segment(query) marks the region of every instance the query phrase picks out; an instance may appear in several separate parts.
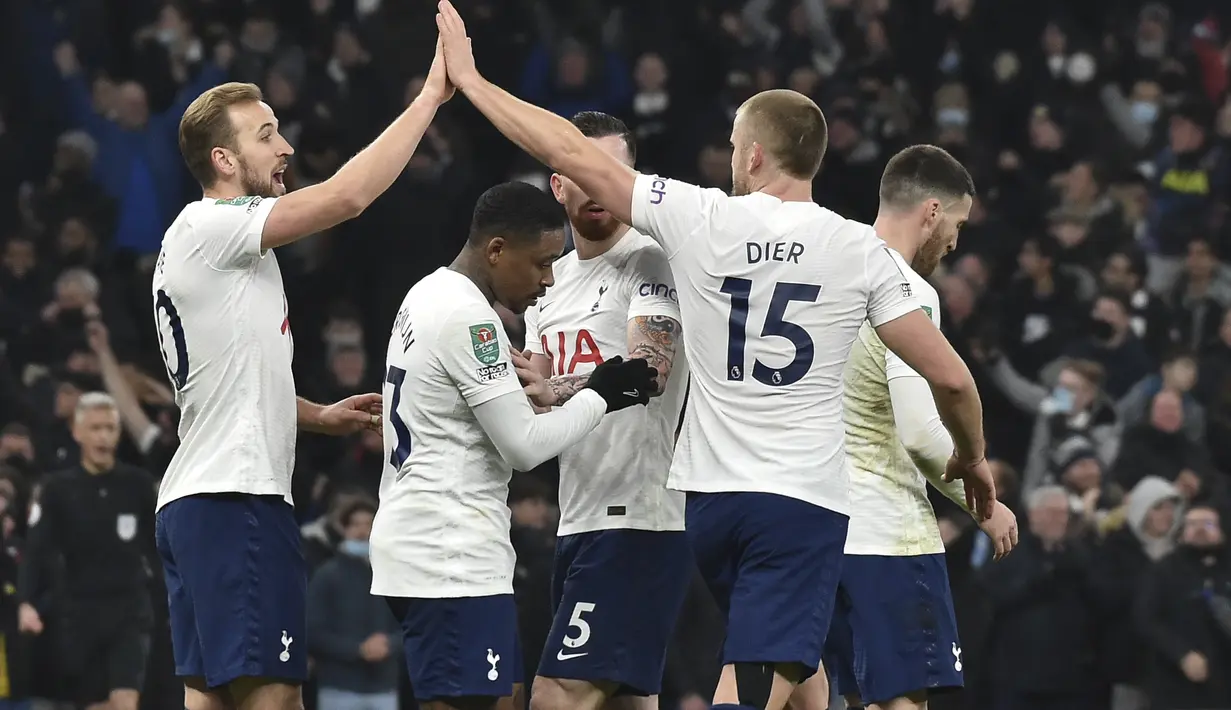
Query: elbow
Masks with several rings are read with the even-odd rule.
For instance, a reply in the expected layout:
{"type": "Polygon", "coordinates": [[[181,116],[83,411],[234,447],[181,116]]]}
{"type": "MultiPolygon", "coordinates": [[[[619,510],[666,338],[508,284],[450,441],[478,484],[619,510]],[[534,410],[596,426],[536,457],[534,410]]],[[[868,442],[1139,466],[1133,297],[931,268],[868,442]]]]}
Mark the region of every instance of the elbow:
{"type": "Polygon", "coordinates": [[[585,137],[569,123],[568,129],[557,135],[551,143],[545,147],[543,156],[544,161],[557,172],[563,175],[568,176],[579,174],[582,168],[586,151],[590,147],[585,137]]]}
{"type": "Polygon", "coordinates": [[[936,377],[930,379],[929,383],[934,392],[945,396],[950,399],[961,399],[973,395],[976,389],[974,381],[968,369],[961,367],[959,368],[947,368],[945,372],[941,373],[936,377]]]}
{"type": "Polygon", "coordinates": [[[342,196],[339,201],[339,208],[342,212],[342,218],[339,222],[351,220],[361,215],[373,201],[366,199],[359,194],[349,193],[342,196]]]}
{"type": "Polygon", "coordinates": [[[508,446],[498,447],[506,461],[515,471],[524,472],[530,471],[540,465],[544,461],[528,442],[529,436],[522,441],[508,446]]]}

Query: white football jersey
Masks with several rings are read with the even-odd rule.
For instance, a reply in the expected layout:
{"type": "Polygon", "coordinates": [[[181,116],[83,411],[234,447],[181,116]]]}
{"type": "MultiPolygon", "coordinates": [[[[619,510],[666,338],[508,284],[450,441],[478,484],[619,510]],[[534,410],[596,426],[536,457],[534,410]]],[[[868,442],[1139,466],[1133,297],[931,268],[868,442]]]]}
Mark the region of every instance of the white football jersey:
{"type": "Polygon", "coordinates": [[[471,409],[505,394],[522,392],[508,353],[510,343],[497,313],[469,277],[442,267],[415,284],[406,295],[393,325],[386,358],[383,435],[386,458],[380,486],[380,502],[371,535],[372,594],[388,596],[426,598],[486,596],[511,593],[515,556],[509,535],[511,516],[507,501],[512,470],[477,420],[471,409]]]}
{"type": "MultiPolygon", "coordinates": [[[[684,529],[684,493],[665,488],[689,373],[681,341],[665,392],[643,407],[632,407],[606,416],[596,429],[560,456],[560,535],[619,528],[660,531],[684,529]]],[[[636,317],[663,316],[680,321],[677,293],[663,249],[650,238],[631,229],[606,253],[582,262],[574,250],[553,264],[555,283],[525,316],[527,349],[550,358],[552,375],[586,374],[604,360],[617,355],[628,357],[628,323],[636,317]]]]}
{"type": "Polygon", "coordinates": [[[785,202],[760,192],[734,198],[720,191],[649,175],[638,175],[634,189],[632,211],[634,226],[658,240],[668,255],[680,297],[685,346],[691,374],[690,394],[669,480],[672,489],[703,492],[764,492],[792,497],[842,513],[848,512],[848,474],[844,455],[841,395],[843,368],[861,324],[867,319],[878,326],[921,307],[906,277],[870,226],[845,219],[811,202],[785,202]]]}
{"type": "Polygon", "coordinates": [[[277,198],[245,197],[226,200],[204,199],[187,205],[165,234],[153,277],[155,318],[162,354],[181,414],[178,432],[180,443],[160,484],[157,507],[185,496],[210,493],[238,493],[282,496],[290,503],[297,431],[297,399],[291,365],[293,348],[282,278],[274,254],[260,250],[262,230],[277,198]]]}
{"type": "MultiPolygon", "coordinates": [[[[925,479],[902,444],[896,428],[888,381],[901,377],[920,376],[885,346],[871,326],[865,323],[860,330],[845,369],[844,411],[846,430],[846,450],[851,466],[851,510],[845,553],[856,555],[912,556],[944,552],[934,511],[928,498],[925,479]]],[[[939,327],[939,298],[936,289],[909,266],[896,251],[889,250],[908,278],[925,311],[939,327]]]]}

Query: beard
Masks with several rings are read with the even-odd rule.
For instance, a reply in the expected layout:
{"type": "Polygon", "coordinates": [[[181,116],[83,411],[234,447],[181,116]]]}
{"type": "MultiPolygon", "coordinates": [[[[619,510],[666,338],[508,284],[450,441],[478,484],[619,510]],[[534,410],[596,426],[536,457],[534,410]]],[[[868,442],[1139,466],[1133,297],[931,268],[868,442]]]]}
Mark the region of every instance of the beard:
{"type": "Polygon", "coordinates": [[[569,210],[569,220],[575,236],[590,242],[604,241],[614,235],[617,230],[623,225],[608,212],[602,219],[596,219],[590,216],[589,212],[590,208],[596,206],[592,201],[587,201],[574,210],[569,210]]]}
{"type": "Polygon", "coordinates": [[[735,197],[744,196],[750,194],[751,190],[747,177],[737,175],[733,173],[732,178],[732,182],[731,195],[735,197]]]}
{"type": "Polygon", "coordinates": [[[281,195],[274,183],[272,175],[263,176],[254,170],[245,162],[240,162],[241,173],[241,186],[245,195],[266,198],[280,197],[281,195]]]}
{"type": "Polygon", "coordinates": [[[947,239],[941,233],[938,227],[930,235],[917,252],[911,263],[911,268],[922,277],[927,278],[934,272],[945,253],[947,239]]]}

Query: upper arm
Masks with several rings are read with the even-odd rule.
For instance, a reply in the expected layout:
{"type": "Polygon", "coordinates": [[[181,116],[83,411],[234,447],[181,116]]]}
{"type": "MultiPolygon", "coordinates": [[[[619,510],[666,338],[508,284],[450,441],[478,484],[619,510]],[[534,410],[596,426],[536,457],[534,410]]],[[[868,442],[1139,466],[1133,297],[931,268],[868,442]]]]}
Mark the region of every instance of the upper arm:
{"type": "Polygon", "coordinates": [[[202,257],[210,267],[222,271],[234,271],[248,268],[263,256],[262,234],[277,203],[286,198],[264,198],[252,196],[247,196],[216,201],[212,204],[207,204],[189,217],[189,223],[202,257]]]}
{"type": "MultiPolygon", "coordinates": [[[[896,352],[886,348],[886,379],[891,382],[896,378],[909,377],[918,378],[922,376],[908,365],[896,352]]],[[[938,298],[933,291],[927,291],[918,294],[923,312],[930,318],[935,326],[939,329],[939,307],[938,298]]]]}
{"type": "Polygon", "coordinates": [[[498,317],[490,308],[462,304],[442,321],[437,339],[436,354],[442,366],[455,383],[468,405],[472,408],[510,392],[521,393],[521,386],[514,373],[508,349],[509,342],[498,317]]]}
{"type": "Polygon", "coordinates": [[[260,237],[260,248],[265,250],[284,245],[310,235],[330,228],[359,214],[363,208],[354,199],[338,191],[330,179],[320,183],[299,189],[277,199],[269,214],[260,237]]]}
{"type": "Polygon", "coordinates": [[[630,291],[627,326],[627,349],[632,357],[645,357],[658,370],[661,377],[666,377],[670,372],[681,332],[678,296],[667,259],[661,249],[655,247],[640,252],[631,272],[631,277],[626,286],[630,291]]]}
{"type": "Polygon", "coordinates": [[[948,341],[921,309],[917,308],[893,320],[884,323],[875,329],[887,348],[898,355],[906,366],[917,372],[933,386],[954,391],[966,389],[972,382],[969,370],[948,341]]]}
{"type": "Polygon", "coordinates": [[[705,189],[683,182],[651,175],[638,174],[632,192],[631,224],[639,230],[651,236],[661,245],[669,259],[674,257],[701,225],[705,223],[718,202],[727,197],[718,189],[705,189]]]}
{"type": "Polygon", "coordinates": [[[524,311],[523,319],[525,334],[524,339],[525,349],[534,354],[545,354],[543,346],[538,322],[540,315],[540,310],[538,304],[524,311]]]}

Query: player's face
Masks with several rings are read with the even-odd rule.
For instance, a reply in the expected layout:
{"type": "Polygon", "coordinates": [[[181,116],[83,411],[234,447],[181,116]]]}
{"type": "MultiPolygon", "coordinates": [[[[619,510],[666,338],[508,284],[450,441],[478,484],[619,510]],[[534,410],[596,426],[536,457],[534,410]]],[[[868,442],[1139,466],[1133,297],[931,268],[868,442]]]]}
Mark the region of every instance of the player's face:
{"type": "Polygon", "coordinates": [[[278,122],[272,110],[264,101],[231,106],[230,114],[239,150],[235,157],[237,165],[238,178],[244,194],[263,197],[278,197],[287,193],[283,177],[290,157],[295,152],[278,130],[278,122]]]}
{"type": "Polygon", "coordinates": [[[973,199],[969,196],[964,196],[961,200],[946,207],[942,205],[937,209],[935,217],[925,219],[925,234],[924,241],[912,261],[912,269],[926,278],[934,272],[942,258],[956,248],[960,230],[968,221],[973,199]]]}
{"type": "Polygon", "coordinates": [[[488,259],[492,266],[492,284],[496,301],[515,314],[522,314],[539,299],[554,282],[552,268],[554,261],[560,257],[564,248],[564,233],[562,229],[544,232],[538,241],[524,246],[514,246],[499,236],[488,243],[488,259]]]}
{"type": "Polygon", "coordinates": [[[120,434],[119,416],[117,410],[106,408],[85,410],[75,417],[72,433],[74,438],[80,446],[84,455],[92,460],[105,460],[114,457],[120,434]]]}
{"type": "MultiPolygon", "coordinates": [[[[575,183],[567,177],[554,173],[551,178],[551,186],[553,194],[559,203],[564,206],[575,235],[588,241],[602,241],[612,236],[622,224],[596,203],[575,183]]],[[[624,140],[618,136],[608,136],[599,138],[589,138],[591,142],[618,160],[631,167],[633,162],[624,140]]]]}

